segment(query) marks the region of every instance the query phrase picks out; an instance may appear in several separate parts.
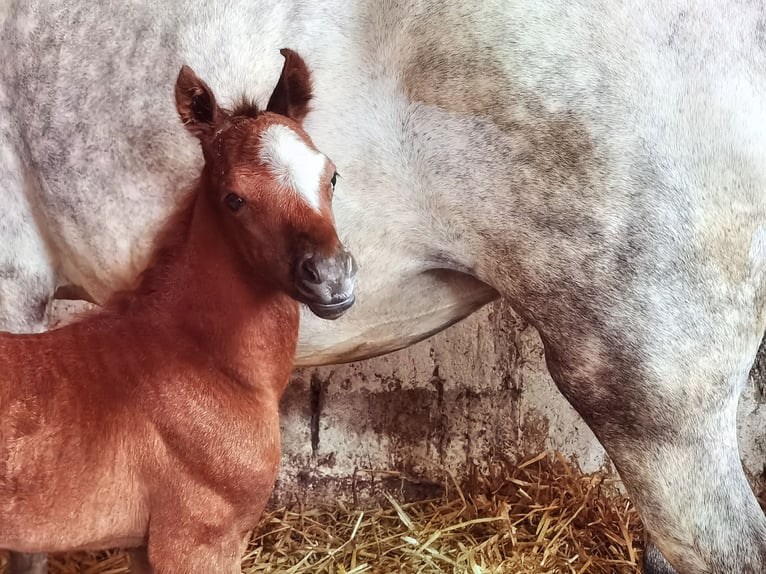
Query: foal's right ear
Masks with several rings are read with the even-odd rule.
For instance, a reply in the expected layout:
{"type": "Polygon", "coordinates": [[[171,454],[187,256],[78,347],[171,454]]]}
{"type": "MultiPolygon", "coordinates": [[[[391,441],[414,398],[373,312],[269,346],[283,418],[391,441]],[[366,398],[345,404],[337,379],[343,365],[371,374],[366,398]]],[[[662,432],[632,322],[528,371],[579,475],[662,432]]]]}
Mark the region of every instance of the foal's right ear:
{"type": "Polygon", "coordinates": [[[181,69],[176,82],[175,91],[176,107],[182,121],[187,130],[198,138],[203,139],[212,135],[215,131],[221,114],[212,91],[206,83],[200,79],[189,66],[184,65],[181,69]]]}
{"type": "Polygon", "coordinates": [[[301,123],[309,111],[309,103],[312,98],[312,84],[310,71],[306,63],[300,55],[291,49],[284,48],[279,51],[284,58],[283,68],[277,84],[268,102],[266,111],[283,115],[301,123]]]}

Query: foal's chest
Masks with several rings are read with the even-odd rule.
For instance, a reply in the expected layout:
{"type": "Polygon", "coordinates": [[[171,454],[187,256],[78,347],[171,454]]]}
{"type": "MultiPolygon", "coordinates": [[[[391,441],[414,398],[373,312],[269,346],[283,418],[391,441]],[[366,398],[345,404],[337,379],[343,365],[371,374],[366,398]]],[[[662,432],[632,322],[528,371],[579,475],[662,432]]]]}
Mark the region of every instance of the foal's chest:
{"type": "Polygon", "coordinates": [[[249,496],[253,491],[271,487],[279,465],[280,447],[278,397],[271,393],[245,392],[228,382],[223,385],[217,385],[214,392],[204,386],[188,385],[183,391],[163,396],[163,410],[155,415],[155,426],[159,435],[159,444],[169,470],[174,473],[182,473],[194,480],[209,484],[210,488],[235,497],[249,496]]]}

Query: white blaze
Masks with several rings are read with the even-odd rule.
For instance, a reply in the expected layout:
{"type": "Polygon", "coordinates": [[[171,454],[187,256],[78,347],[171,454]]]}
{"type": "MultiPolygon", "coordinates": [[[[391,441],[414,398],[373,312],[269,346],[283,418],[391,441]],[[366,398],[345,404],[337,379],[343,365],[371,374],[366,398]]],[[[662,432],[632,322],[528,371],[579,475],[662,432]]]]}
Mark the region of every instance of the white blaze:
{"type": "Polygon", "coordinates": [[[319,209],[320,203],[320,184],[326,165],[327,158],[322,154],[310,148],[296,132],[284,125],[276,124],[266,129],[261,136],[262,146],[260,153],[260,158],[270,169],[282,184],[295,190],[315,209],[319,209]]]}

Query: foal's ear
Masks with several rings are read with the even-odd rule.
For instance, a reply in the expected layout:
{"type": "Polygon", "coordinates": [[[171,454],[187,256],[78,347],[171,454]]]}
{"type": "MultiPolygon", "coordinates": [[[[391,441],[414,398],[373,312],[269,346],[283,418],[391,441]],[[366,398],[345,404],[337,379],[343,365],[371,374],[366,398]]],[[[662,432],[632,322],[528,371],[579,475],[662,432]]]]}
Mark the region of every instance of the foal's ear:
{"type": "Polygon", "coordinates": [[[175,89],[176,106],[180,117],[187,130],[200,139],[210,136],[215,130],[221,114],[212,91],[205,82],[201,80],[189,66],[184,65],[181,69],[176,82],[175,89]]]}
{"type": "Polygon", "coordinates": [[[281,75],[268,103],[266,111],[277,113],[288,117],[300,123],[309,111],[309,102],[312,97],[312,90],[311,77],[308,67],[302,57],[292,50],[286,48],[279,50],[285,59],[281,75]]]}

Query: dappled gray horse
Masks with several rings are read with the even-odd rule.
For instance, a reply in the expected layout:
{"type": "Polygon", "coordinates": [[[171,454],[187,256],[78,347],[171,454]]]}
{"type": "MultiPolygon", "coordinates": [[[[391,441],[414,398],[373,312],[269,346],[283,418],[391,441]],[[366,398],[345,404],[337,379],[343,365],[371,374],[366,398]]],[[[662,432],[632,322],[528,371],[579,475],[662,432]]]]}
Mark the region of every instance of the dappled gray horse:
{"type": "MultiPolygon", "coordinates": [[[[325,2],[246,0],[218,3],[138,1],[109,6],[87,1],[25,1],[3,5],[0,110],[0,315],[7,330],[44,330],[53,290],[66,283],[84,288],[97,302],[131,282],[146,263],[153,233],[174,207],[165,198],[180,178],[194,173],[194,141],[180,137],[168,93],[180,64],[192,65],[227,102],[249,93],[263,105],[282,68],[278,48],[291,47],[303,55],[314,73],[316,99],[305,125],[317,145],[337,160],[339,174],[334,210],[343,240],[359,259],[358,304],[334,325],[304,315],[297,360],[303,365],[346,361],[394,350],[434,333],[500,295],[540,331],[552,377],[610,453],[657,547],[679,572],[753,573],[766,571],[766,521],[745,478],[737,452],[736,406],[764,330],[766,250],[766,14],[762,3],[729,0],[618,2],[611,0],[526,0],[493,3],[329,0],[325,2]]],[[[653,549],[649,572],[670,568],[653,549]]]]}

